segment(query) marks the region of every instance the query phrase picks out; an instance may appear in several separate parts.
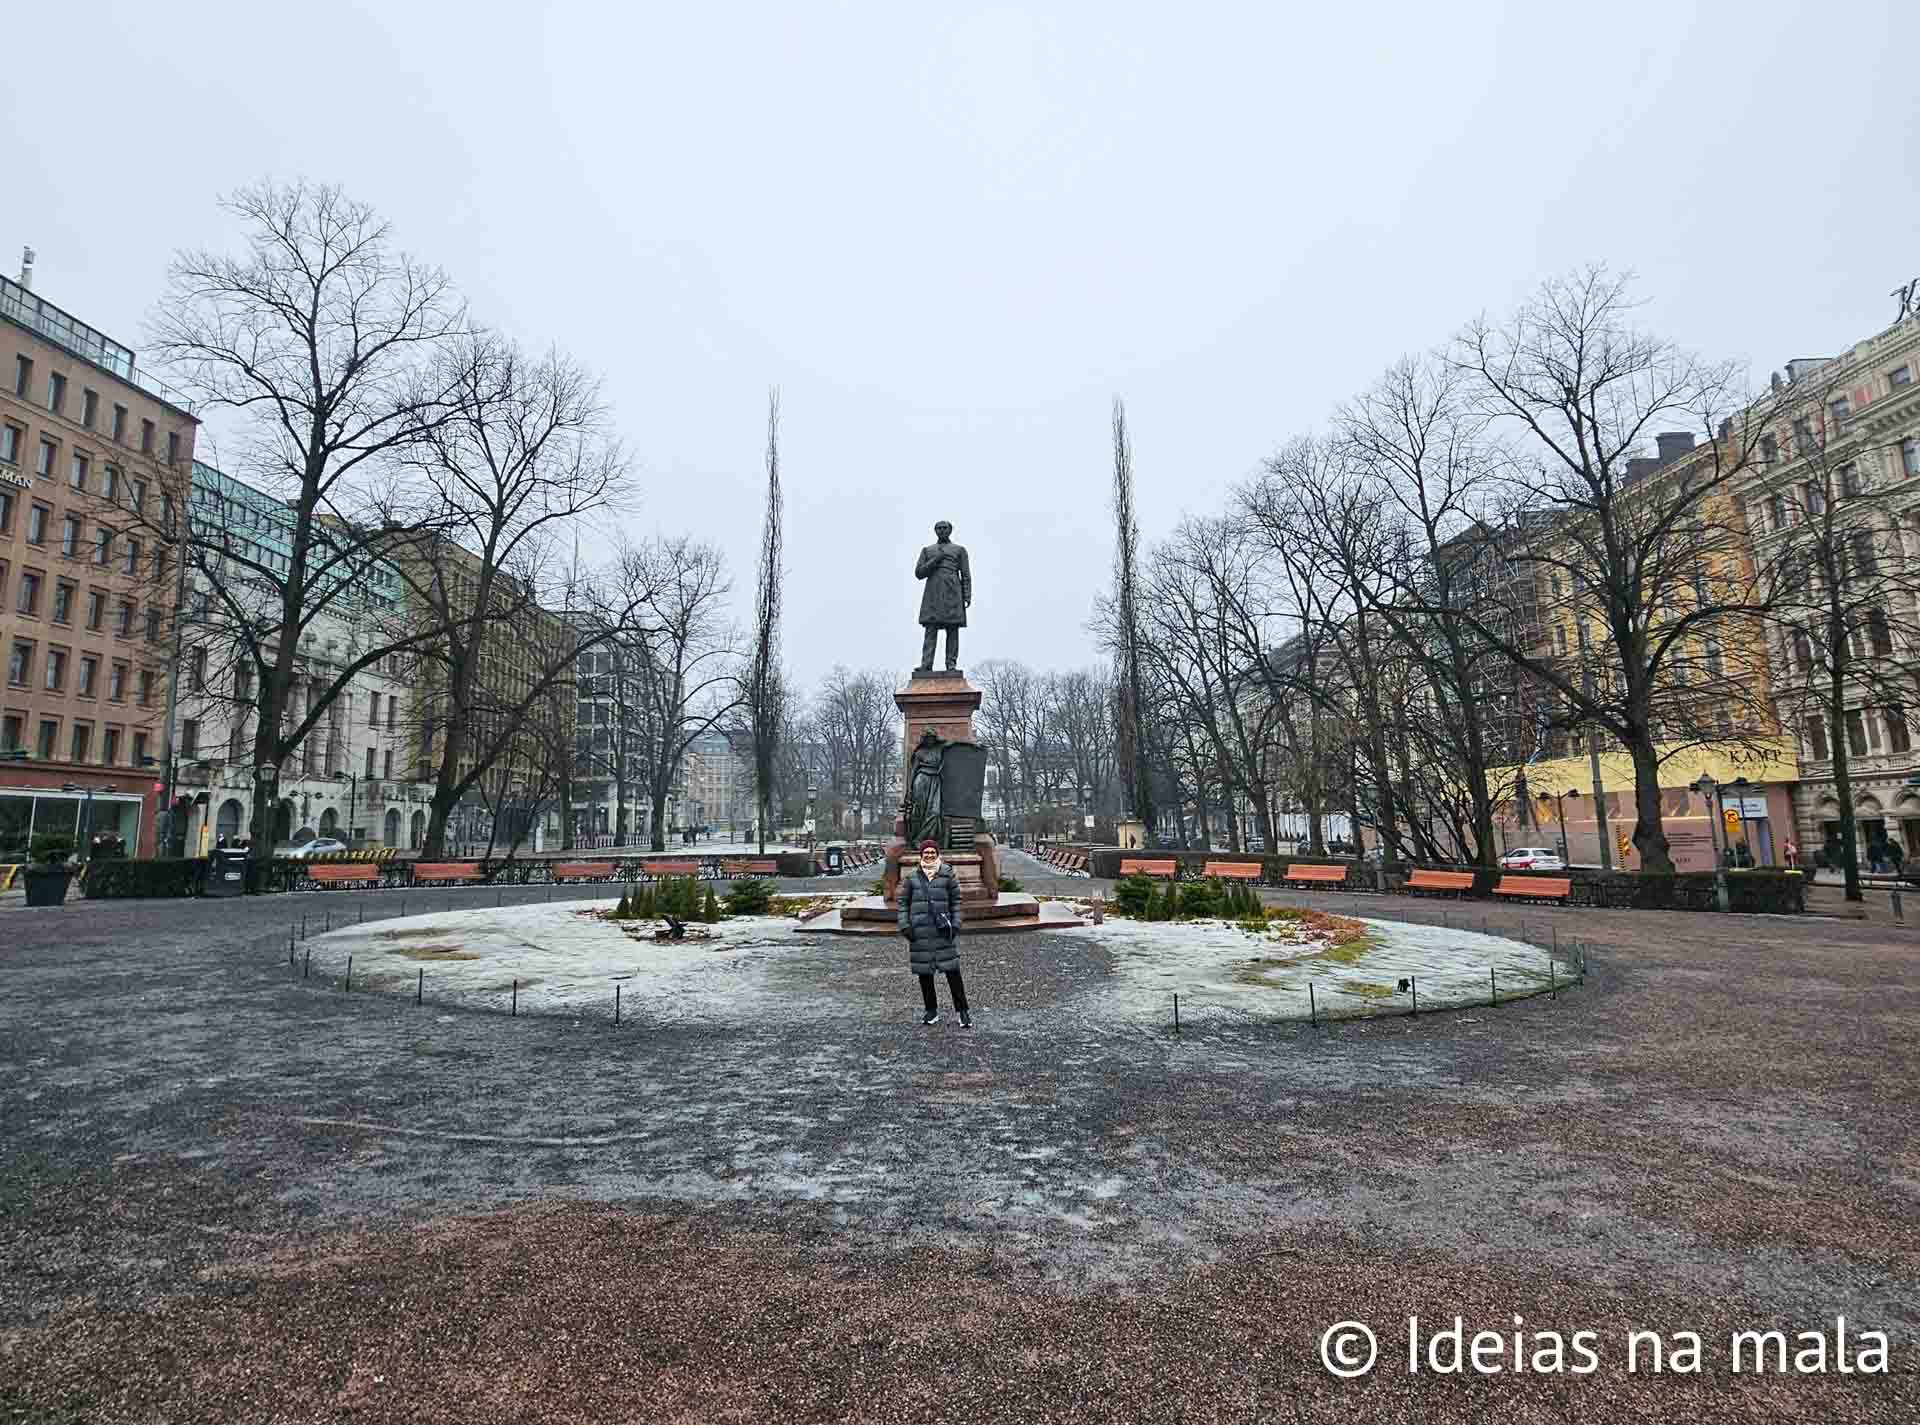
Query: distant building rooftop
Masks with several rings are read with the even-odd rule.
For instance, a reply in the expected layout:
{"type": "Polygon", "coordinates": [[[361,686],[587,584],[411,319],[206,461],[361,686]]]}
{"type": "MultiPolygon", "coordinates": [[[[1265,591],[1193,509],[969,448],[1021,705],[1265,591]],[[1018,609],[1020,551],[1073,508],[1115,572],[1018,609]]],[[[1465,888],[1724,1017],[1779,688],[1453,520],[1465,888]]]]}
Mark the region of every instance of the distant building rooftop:
{"type": "Polygon", "coordinates": [[[163,402],[181,409],[179,398],[137,368],[135,352],[78,319],[16,281],[0,276],[0,315],[163,402]]]}

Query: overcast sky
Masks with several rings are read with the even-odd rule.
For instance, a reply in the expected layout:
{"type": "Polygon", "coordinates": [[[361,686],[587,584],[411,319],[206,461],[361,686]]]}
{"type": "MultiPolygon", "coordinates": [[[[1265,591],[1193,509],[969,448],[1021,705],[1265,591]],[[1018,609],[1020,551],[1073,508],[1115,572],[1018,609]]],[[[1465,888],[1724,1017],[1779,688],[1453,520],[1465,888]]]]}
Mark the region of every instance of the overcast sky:
{"type": "Polygon", "coordinates": [[[1404,352],[1437,343],[1475,312],[1508,308],[1545,276],[1593,258],[1638,271],[1650,322],[1703,352],[1751,361],[1758,379],[1793,356],[1828,354],[1889,324],[1894,286],[1920,274],[1920,22],[1912,5],[1272,5],[703,5],[149,4],[14,5],[5,20],[0,260],[35,245],[39,292],[136,347],[171,249],[226,241],[217,195],[262,176],[334,180],[390,217],[403,246],[450,269],[482,317],[536,347],[555,342],[603,373],[644,492],[641,525],[712,536],[728,551],[745,617],[759,525],[766,388],[781,387],[787,518],[787,659],[807,684],[836,662],[905,670],[918,654],[912,556],[943,516],[971,551],[977,591],[963,662],[1004,655],[1059,668],[1095,661],[1083,627],[1109,567],[1110,400],[1128,401],[1145,537],[1221,504],[1228,487],[1404,352]]]}

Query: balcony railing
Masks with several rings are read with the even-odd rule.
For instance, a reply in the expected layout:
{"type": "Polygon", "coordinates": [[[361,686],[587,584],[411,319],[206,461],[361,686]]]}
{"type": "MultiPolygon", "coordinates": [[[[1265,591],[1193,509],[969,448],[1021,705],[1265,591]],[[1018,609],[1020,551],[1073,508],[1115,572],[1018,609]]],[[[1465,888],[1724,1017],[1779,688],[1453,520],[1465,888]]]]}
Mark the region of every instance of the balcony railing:
{"type": "Polygon", "coordinates": [[[0,276],[0,315],[32,330],[40,336],[170,404],[182,404],[184,399],[136,368],[134,352],[12,280],[0,276]]]}

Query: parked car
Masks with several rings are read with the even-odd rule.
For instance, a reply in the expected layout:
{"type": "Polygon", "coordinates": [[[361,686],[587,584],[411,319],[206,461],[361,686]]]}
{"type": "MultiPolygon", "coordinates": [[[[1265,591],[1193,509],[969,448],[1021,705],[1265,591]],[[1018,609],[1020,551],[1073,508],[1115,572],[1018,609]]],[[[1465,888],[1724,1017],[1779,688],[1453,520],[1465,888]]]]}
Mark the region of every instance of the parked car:
{"type": "Polygon", "coordinates": [[[1500,860],[1502,870],[1517,871],[1564,871],[1567,864],[1556,849],[1539,847],[1511,848],[1500,860]]]}
{"type": "Polygon", "coordinates": [[[310,859],[321,856],[342,852],[349,849],[346,842],[332,837],[315,837],[288,848],[280,854],[290,859],[310,859]]]}

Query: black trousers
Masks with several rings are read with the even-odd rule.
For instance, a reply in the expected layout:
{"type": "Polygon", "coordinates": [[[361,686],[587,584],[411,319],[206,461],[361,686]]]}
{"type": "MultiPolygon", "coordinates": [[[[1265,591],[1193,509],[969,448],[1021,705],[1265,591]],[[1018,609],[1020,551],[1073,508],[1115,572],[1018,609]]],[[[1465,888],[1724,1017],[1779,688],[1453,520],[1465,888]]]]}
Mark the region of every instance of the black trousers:
{"type": "MultiPolygon", "coordinates": [[[[950,995],[955,1009],[960,1015],[967,1015],[969,1011],[961,973],[958,969],[945,972],[950,995]]],[[[920,985],[926,1012],[930,1015],[937,1013],[937,1001],[933,974],[921,974],[916,976],[920,985]]]]}

